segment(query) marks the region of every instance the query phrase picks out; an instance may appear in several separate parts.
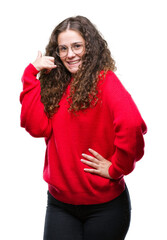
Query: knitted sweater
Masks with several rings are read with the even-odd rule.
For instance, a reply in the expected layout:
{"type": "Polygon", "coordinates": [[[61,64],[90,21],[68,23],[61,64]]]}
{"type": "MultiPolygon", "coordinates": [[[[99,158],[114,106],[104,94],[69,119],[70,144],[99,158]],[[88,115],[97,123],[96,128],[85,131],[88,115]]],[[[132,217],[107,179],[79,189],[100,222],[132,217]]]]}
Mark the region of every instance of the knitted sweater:
{"type": "Polygon", "coordinates": [[[83,111],[78,111],[77,114],[68,111],[69,105],[67,98],[70,92],[70,83],[68,86],[60,102],[60,107],[52,118],[48,118],[44,111],[44,106],[41,100],[40,89],[40,82],[36,77],[38,72],[31,63],[25,70],[22,78],[23,86],[23,90],[20,96],[20,101],[22,105],[21,114],[21,126],[25,128],[33,137],[44,137],[46,142],[46,150],[43,176],[48,185],[50,193],[58,200],[67,203],[76,205],[85,204],[95,204],[107,202],[115,198],[121,194],[125,187],[124,176],[133,171],[136,161],[142,158],[144,151],[144,141],[143,136],[146,132],[146,125],[130,95],[117,77],[112,71],[108,71],[102,82],[98,84],[99,96],[99,100],[95,107],[87,109],[83,111]],[[82,152],[90,155],[89,148],[93,149],[112,163],[109,169],[109,174],[114,180],[109,179],[83,171],[86,165],[81,162],[82,152]]]}

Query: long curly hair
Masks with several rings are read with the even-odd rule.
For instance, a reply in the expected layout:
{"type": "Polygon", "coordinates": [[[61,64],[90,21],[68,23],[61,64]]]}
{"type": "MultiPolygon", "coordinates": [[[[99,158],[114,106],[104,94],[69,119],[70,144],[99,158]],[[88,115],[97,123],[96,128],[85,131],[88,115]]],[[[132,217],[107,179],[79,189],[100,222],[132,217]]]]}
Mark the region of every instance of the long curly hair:
{"type": "Polygon", "coordinates": [[[114,60],[111,56],[110,50],[108,48],[107,42],[105,41],[97,29],[86,17],[81,16],[71,17],[66,19],[62,22],[54,29],[52,33],[48,44],[46,47],[46,51],[45,56],[53,56],[55,59],[55,63],[58,68],[52,69],[49,73],[45,70],[41,70],[39,78],[41,85],[41,101],[43,102],[46,114],[50,117],[52,117],[59,107],[59,103],[69,83],[71,84],[70,87],[70,93],[68,97],[69,107],[69,111],[75,112],[95,106],[98,100],[98,89],[97,84],[99,80],[99,76],[103,77],[108,70],[115,71],[116,69],[114,60]],[[70,83],[71,78],[71,74],[65,67],[62,62],[60,58],[56,53],[56,49],[58,45],[58,38],[59,34],[67,30],[67,29],[74,30],[78,32],[82,36],[85,41],[85,53],[82,59],[82,63],[78,70],[74,75],[73,79],[70,83]]]}

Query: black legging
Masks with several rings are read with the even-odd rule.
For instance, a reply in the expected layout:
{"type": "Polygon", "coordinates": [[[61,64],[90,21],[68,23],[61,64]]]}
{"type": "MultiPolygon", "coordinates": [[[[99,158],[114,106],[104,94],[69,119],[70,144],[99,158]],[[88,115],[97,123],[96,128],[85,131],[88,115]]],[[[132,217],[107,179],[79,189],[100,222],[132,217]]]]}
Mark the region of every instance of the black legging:
{"type": "Polygon", "coordinates": [[[127,188],[120,196],[113,200],[109,202],[101,204],[91,205],[74,205],[66,204],[56,200],[48,191],[48,203],[45,222],[44,235],[44,240],[121,240],[125,239],[126,234],[128,230],[130,222],[130,216],[131,210],[129,194],[127,188]]]}

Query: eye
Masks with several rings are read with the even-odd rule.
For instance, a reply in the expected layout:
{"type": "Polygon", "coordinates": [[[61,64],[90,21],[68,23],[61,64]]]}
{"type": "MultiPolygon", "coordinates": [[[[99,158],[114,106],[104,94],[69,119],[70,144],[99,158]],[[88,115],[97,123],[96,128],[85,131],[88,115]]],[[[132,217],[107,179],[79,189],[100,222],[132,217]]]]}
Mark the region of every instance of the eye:
{"type": "Polygon", "coordinates": [[[59,46],[59,52],[66,52],[67,51],[67,47],[65,46],[59,46]]]}
{"type": "Polygon", "coordinates": [[[83,45],[80,43],[75,43],[73,46],[74,49],[76,50],[81,49],[83,45]]]}

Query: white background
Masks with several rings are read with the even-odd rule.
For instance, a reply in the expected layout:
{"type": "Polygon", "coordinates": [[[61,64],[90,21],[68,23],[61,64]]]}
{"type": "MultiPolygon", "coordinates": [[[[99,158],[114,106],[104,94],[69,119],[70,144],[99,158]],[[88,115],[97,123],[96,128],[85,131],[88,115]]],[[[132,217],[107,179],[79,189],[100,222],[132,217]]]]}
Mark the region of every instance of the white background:
{"type": "Polygon", "coordinates": [[[167,88],[165,84],[167,77],[166,71],[167,41],[167,6],[165,0],[125,0],[108,0],[96,1],[86,0],[82,1],[76,0],[53,1],[49,0],[41,1],[7,0],[1,2],[0,11],[0,62],[0,109],[1,113],[0,122],[1,145],[0,158],[0,239],[7,240],[15,239],[19,240],[42,239],[47,196],[47,185],[42,178],[45,149],[44,140],[32,138],[24,129],[20,128],[20,109],[19,96],[22,89],[21,78],[24,68],[35,59],[38,50],[44,51],[53,28],[61,21],[70,16],[82,15],[88,17],[97,27],[107,41],[118,68],[116,73],[135,101],[148,127],[148,132],[145,138],[146,146],[145,155],[141,161],[137,163],[135,170],[125,178],[130,192],[132,203],[132,221],[126,240],[167,239],[166,226],[167,205],[166,182],[167,143],[166,139],[167,131],[167,96],[167,88]]]}

